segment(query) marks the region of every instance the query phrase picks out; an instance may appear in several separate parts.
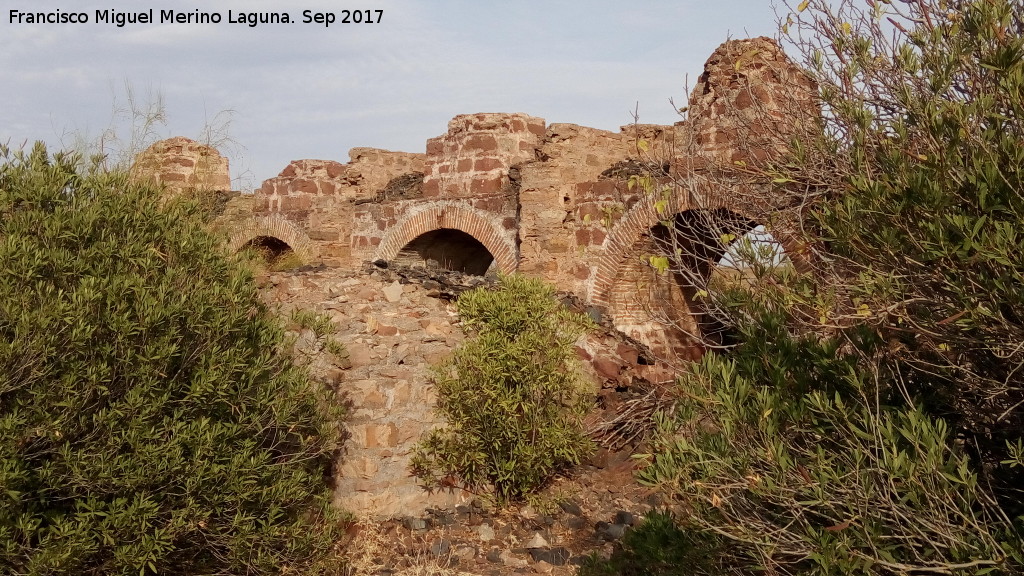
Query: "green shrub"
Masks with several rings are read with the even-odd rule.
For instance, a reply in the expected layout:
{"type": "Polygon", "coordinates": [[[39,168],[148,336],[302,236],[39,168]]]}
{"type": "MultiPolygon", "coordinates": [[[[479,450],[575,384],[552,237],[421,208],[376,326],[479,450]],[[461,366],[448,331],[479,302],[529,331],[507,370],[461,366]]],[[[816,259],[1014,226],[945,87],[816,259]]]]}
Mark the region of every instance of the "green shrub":
{"type": "Polygon", "coordinates": [[[695,574],[717,576],[724,572],[721,567],[722,543],[719,537],[689,527],[683,528],[674,516],[664,511],[653,511],[640,524],[626,532],[621,541],[621,545],[608,560],[603,560],[594,555],[587,559],[580,569],[579,576],[686,576],[695,574]]]}
{"type": "Polygon", "coordinates": [[[328,391],[315,387],[282,350],[283,330],[261,303],[250,275],[224,256],[219,241],[203,229],[201,211],[193,204],[163,203],[154,190],[131,184],[123,174],[76,172],[74,157],[49,157],[40,144],[30,154],[3,152],[0,167],[0,495],[0,572],[7,574],[229,574],[325,573],[334,561],[332,547],[339,533],[324,476],[337,444],[337,412],[331,408],[328,391]]]}
{"type": "Polygon", "coordinates": [[[681,411],[663,419],[643,480],[667,486],[693,506],[690,522],[725,539],[723,555],[736,570],[791,574],[1019,574],[1024,572],[1024,458],[1021,437],[1024,426],[1024,269],[1019,232],[1024,226],[1024,19],[1017,0],[878,2],[807,0],[794,4],[783,25],[820,88],[823,132],[795,144],[786,164],[763,170],[765,201],[788,192],[801,199],[775,217],[801,233],[795,240],[815,257],[775,280],[729,290],[718,302],[736,334],[735,347],[709,356],[682,379],[678,395],[681,411]]]}
{"type": "Polygon", "coordinates": [[[446,362],[433,371],[438,394],[438,408],[448,425],[429,434],[418,447],[412,464],[413,474],[435,485],[457,478],[463,486],[476,491],[490,486],[499,500],[518,499],[544,485],[559,469],[577,464],[592,448],[580,424],[591,400],[574,367],[573,341],[589,326],[587,317],[566,310],[554,297],[554,290],[540,281],[519,276],[504,277],[498,290],[477,289],[463,294],[457,302],[461,320],[473,336],[446,362]]]}
{"type": "MultiPolygon", "coordinates": [[[[997,568],[1011,573],[1024,567],[1024,551],[1012,523],[986,489],[964,451],[956,447],[946,423],[913,406],[878,406],[865,376],[855,372],[855,358],[841,356],[829,365],[824,354],[836,352],[826,343],[816,364],[824,383],[807,392],[796,386],[755,384],[746,367],[712,353],[682,379],[678,419],[662,418],[652,449],[655,455],[640,475],[642,481],[665,486],[685,496],[693,511],[688,521],[702,530],[723,536],[729,542],[719,550],[724,564],[784,573],[835,575],[862,573],[973,573],[997,568]]],[[[807,366],[783,356],[775,364],[786,371],[805,371],[807,366]]],[[[760,367],[753,374],[765,382],[760,367]]]]}

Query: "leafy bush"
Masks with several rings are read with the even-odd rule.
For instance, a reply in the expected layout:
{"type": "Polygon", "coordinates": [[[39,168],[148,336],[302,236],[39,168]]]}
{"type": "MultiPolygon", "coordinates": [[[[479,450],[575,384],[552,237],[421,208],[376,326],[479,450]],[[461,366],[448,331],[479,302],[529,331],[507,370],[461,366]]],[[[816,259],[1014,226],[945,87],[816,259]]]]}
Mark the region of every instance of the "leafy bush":
{"type": "Polygon", "coordinates": [[[808,274],[786,273],[777,280],[728,289],[718,303],[729,314],[737,344],[723,354],[710,354],[681,380],[678,412],[663,418],[643,480],[669,486],[693,505],[692,523],[727,540],[723,554],[736,569],[792,574],[911,573],[958,574],[1024,572],[1024,458],[1021,435],[1024,424],[1024,267],[1018,231],[1024,228],[1024,23],[1019,2],[1004,0],[895,2],[799,1],[782,23],[819,86],[824,109],[822,137],[795,143],[789,164],[765,168],[766,194],[778,195],[782,185],[801,199],[784,219],[808,234],[796,239],[814,253],[808,274]]]}
{"type": "Polygon", "coordinates": [[[76,171],[74,157],[50,156],[40,144],[28,154],[3,150],[0,170],[0,406],[0,572],[7,574],[231,574],[323,573],[330,568],[337,531],[324,476],[337,442],[337,417],[326,390],[312,385],[282,350],[283,331],[259,300],[251,276],[223,255],[218,240],[206,232],[195,204],[163,203],[153,190],[131,184],[123,174],[76,171]]]}
{"type": "MultiPolygon", "coordinates": [[[[885,407],[877,405],[867,376],[857,374],[855,358],[842,357],[828,364],[825,354],[836,350],[827,343],[818,348],[822,355],[812,369],[821,369],[822,385],[806,391],[792,385],[766,386],[760,366],[752,375],[763,383],[757,385],[743,366],[712,353],[680,382],[685,393],[677,420],[688,424],[680,431],[676,420],[662,419],[652,450],[656,455],[640,475],[642,481],[669,486],[685,496],[694,510],[689,521],[709,534],[723,534],[730,542],[720,549],[723,561],[734,566],[758,566],[770,571],[805,574],[902,573],[918,571],[938,573],[971,573],[995,568],[1019,570],[1024,560],[1018,533],[985,486],[963,450],[957,448],[947,424],[914,406],[885,407]]],[[[780,368],[806,372],[807,368],[792,356],[777,361],[780,368]]]]}
{"type": "Polygon", "coordinates": [[[680,576],[696,574],[717,576],[723,573],[719,559],[722,551],[720,539],[701,531],[680,527],[676,518],[666,511],[653,511],[640,524],[626,532],[621,541],[621,545],[608,560],[602,560],[595,555],[589,558],[580,569],[579,576],[680,576]]]}
{"type": "Polygon", "coordinates": [[[499,290],[478,289],[461,295],[457,306],[465,328],[476,333],[443,364],[433,371],[438,394],[438,408],[448,425],[429,434],[418,447],[412,465],[414,474],[432,484],[451,484],[455,478],[472,491],[492,487],[498,500],[517,499],[542,486],[559,469],[579,463],[592,447],[582,430],[582,419],[591,401],[574,368],[573,342],[588,325],[588,319],[561,306],[550,287],[540,281],[518,276],[503,277],[499,290]]]}

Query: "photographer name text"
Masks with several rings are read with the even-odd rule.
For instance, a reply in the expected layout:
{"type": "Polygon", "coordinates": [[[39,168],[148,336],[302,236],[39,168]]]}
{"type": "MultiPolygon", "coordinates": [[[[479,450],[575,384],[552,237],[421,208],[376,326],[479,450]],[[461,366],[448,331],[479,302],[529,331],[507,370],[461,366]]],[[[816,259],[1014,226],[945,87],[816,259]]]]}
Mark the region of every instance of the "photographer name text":
{"type": "Polygon", "coordinates": [[[153,9],[131,12],[107,9],[94,11],[90,18],[90,12],[81,12],[57,10],[42,12],[26,11],[12,9],[8,11],[9,24],[41,25],[46,24],[104,24],[119,27],[134,25],[169,24],[239,24],[254,27],[261,25],[301,23],[320,25],[326,27],[337,24],[376,24],[382,21],[383,10],[341,10],[333,12],[318,12],[304,9],[299,17],[294,17],[288,12],[242,12],[229,10],[225,13],[196,10],[188,11],[153,9]]]}

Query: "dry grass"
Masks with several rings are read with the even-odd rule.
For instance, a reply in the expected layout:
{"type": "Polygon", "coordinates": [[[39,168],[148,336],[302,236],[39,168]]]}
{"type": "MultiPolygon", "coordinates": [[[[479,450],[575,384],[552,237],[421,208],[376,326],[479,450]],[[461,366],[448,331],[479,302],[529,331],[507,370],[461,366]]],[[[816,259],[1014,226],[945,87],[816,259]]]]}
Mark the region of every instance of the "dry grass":
{"type": "Polygon", "coordinates": [[[347,564],[346,576],[374,576],[386,570],[393,576],[472,576],[474,573],[462,571],[450,566],[453,551],[437,556],[431,554],[428,547],[419,547],[415,550],[406,550],[401,560],[397,557],[404,547],[397,539],[396,535],[387,535],[380,524],[371,522],[361,522],[353,526],[354,535],[344,550],[347,564]]]}

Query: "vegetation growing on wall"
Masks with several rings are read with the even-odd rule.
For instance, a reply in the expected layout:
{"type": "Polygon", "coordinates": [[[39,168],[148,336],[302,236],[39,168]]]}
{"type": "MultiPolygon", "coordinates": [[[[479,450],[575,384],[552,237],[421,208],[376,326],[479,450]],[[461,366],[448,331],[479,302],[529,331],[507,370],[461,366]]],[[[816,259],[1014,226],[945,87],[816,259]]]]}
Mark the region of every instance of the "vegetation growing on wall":
{"type": "Polygon", "coordinates": [[[2,151],[0,170],[0,402],[0,572],[7,574],[318,574],[330,570],[338,532],[324,476],[340,436],[330,391],[314,385],[283,351],[283,331],[259,300],[251,276],[222,254],[219,240],[204,229],[201,211],[193,203],[161,201],[156,191],[132,184],[122,172],[79,171],[77,157],[51,156],[39,145],[29,153],[2,151]]]}
{"type": "Polygon", "coordinates": [[[475,491],[491,489],[499,501],[521,498],[544,485],[558,471],[578,463],[591,451],[591,443],[583,433],[582,419],[592,400],[576,371],[573,343],[588,325],[588,317],[567,310],[555,299],[553,289],[541,281],[520,276],[506,276],[497,290],[477,289],[463,294],[458,301],[460,319],[473,336],[434,372],[438,396],[437,408],[448,425],[431,433],[422,441],[412,462],[413,473],[433,486],[462,486],[475,491]]]}

